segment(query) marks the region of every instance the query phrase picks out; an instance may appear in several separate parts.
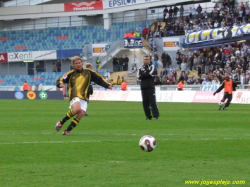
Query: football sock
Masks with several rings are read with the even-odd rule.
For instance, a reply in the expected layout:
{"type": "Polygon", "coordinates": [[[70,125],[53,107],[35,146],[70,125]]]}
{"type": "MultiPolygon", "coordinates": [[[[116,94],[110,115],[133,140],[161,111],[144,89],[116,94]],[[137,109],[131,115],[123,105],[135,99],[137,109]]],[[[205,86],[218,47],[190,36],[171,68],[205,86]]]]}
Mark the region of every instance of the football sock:
{"type": "Polygon", "coordinates": [[[66,130],[69,131],[70,131],[74,128],[75,128],[78,123],[79,123],[80,119],[76,117],[72,120],[72,121],[70,125],[68,126],[66,130]]]}
{"type": "Polygon", "coordinates": [[[68,120],[76,114],[72,111],[74,110],[69,110],[65,117],[60,121],[61,123],[62,124],[63,124],[68,120]]]}

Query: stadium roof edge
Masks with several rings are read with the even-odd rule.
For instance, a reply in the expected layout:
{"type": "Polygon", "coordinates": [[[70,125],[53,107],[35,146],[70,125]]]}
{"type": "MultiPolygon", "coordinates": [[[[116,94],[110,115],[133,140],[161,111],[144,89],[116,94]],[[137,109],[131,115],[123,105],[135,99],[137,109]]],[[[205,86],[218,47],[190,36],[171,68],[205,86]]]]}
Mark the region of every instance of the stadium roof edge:
{"type": "Polygon", "coordinates": [[[64,4],[52,4],[36,5],[32,6],[32,10],[29,6],[7,7],[0,7],[0,20],[5,20],[28,19],[32,17],[32,19],[41,18],[56,17],[77,16],[81,15],[85,15],[89,16],[99,14],[105,14],[121,12],[130,11],[128,10],[145,9],[159,7],[169,6],[174,5],[179,3],[195,2],[192,0],[176,0],[174,4],[173,3],[172,1],[153,1],[145,3],[131,5],[118,7],[109,8],[101,10],[81,11],[65,12],[64,9],[64,4]]]}

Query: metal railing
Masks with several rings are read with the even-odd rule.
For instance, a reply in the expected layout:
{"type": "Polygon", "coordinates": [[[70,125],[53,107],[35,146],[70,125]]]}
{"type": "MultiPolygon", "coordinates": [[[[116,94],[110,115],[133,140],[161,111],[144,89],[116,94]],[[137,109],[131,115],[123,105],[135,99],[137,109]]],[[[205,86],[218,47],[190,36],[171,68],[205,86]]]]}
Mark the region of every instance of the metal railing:
{"type": "Polygon", "coordinates": [[[113,68],[109,67],[106,66],[110,66],[106,64],[111,61],[109,60],[112,60],[113,56],[115,56],[115,54],[117,54],[120,50],[121,49],[124,47],[123,42],[122,40],[119,40],[109,44],[110,46],[110,48],[108,49],[106,49],[106,51],[101,53],[100,55],[92,57],[92,58],[89,62],[96,66],[96,62],[97,56],[101,62],[101,64],[100,64],[102,68],[108,68],[112,69],[113,68]]]}

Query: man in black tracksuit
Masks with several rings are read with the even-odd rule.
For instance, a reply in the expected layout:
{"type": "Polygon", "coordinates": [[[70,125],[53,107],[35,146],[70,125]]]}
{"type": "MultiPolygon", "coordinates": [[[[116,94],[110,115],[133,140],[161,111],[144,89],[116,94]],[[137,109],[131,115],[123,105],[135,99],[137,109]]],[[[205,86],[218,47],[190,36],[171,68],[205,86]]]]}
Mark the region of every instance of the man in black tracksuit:
{"type": "Polygon", "coordinates": [[[158,120],[159,114],[158,108],[156,103],[155,86],[153,74],[154,70],[154,66],[150,63],[150,57],[147,55],[145,55],[143,61],[144,65],[143,66],[139,68],[137,76],[141,81],[141,89],[143,106],[146,117],[147,117],[146,120],[151,120],[152,116],[156,119],[154,120],[158,120]],[[152,114],[151,113],[152,110],[152,114]]]}

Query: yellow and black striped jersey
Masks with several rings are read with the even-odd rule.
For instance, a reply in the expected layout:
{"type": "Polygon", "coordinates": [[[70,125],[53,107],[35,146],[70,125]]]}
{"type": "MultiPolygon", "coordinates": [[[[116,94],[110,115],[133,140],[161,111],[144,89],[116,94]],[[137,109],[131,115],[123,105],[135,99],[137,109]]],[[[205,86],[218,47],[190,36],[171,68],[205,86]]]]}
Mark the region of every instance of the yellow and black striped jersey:
{"type": "Polygon", "coordinates": [[[91,82],[95,82],[97,84],[106,88],[108,88],[110,84],[104,79],[102,77],[98,72],[92,70],[87,68],[84,68],[80,71],[74,69],[68,72],[61,77],[60,78],[57,82],[57,84],[58,88],[60,84],[63,83],[67,83],[68,85],[68,92],[70,100],[71,100],[75,97],[78,97],[82,99],[87,101],[89,100],[88,95],[88,90],[91,82]]]}

